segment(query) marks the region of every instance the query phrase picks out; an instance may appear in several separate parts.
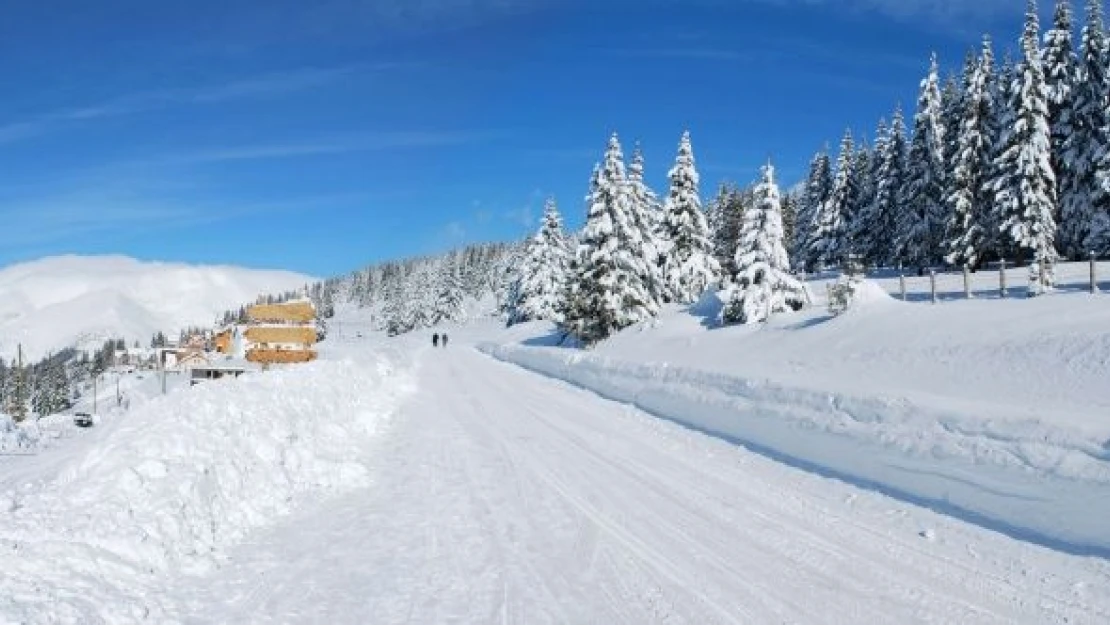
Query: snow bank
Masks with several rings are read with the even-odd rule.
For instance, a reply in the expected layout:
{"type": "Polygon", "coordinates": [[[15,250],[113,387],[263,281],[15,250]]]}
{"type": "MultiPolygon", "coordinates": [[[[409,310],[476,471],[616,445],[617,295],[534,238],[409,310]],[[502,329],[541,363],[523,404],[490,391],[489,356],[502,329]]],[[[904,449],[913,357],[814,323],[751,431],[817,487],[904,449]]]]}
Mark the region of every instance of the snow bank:
{"type": "Polygon", "coordinates": [[[0,618],[26,622],[166,620],[155,598],[156,579],[164,574],[201,573],[219,565],[224,550],[309,498],[346,491],[367,484],[371,477],[364,463],[368,442],[385,426],[396,402],[412,388],[408,365],[398,357],[377,356],[367,365],[349,361],[328,361],[200,385],[192,389],[150,401],[111,427],[92,433],[101,437],[42,483],[14,484],[0,495],[0,553],[5,553],[0,571],[0,618]]]}
{"type": "Polygon", "coordinates": [[[0,414],[0,453],[9,454],[30,453],[37,445],[36,430],[19,426],[7,415],[0,414]]]}
{"type": "Polygon", "coordinates": [[[897,301],[876,281],[864,279],[856,283],[852,303],[852,309],[869,308],[887,305],[897,301]]]}
{"type": "Polygon", "coordinates": [[[591,354],[551,348],[485,344],[480,348],[497,358],[576,385],[699,430],[737,442],[794,465],[928,505],[1015,536],[1073,552],[1110,554],[1110,443],[1091,438],[1088,433],[1034,421],[980,418],[987,406],[955,402],[934,406],[893,398],[868,397],[798,389],[744,377],[655,363],[634,363],[591,354]]]}

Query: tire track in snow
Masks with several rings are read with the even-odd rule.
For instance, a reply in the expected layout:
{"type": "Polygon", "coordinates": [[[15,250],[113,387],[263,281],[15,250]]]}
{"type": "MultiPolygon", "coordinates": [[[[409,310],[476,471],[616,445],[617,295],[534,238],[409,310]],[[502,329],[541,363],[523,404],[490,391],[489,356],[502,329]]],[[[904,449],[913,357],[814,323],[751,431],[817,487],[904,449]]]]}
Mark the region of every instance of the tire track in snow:
{"type": "MultiPolygon", "coordinates": [[[[867,534],[868,540],[858,543],[862,551],[873,555],[876,562],[882,564],[886,580],[897,579],[901,588],[900,594],[918,604],[929,603],[933,606],[956,603],[961,610],[948,615],[950,619],[983,621],[1010,622],[1014,611],[1021,613],[1032,607],[1026,595],[1033,595],[1037,608],[1055,616],[1054,620],[1064,620],[1067,614],[1105,615],[1104,605],[1081,605],[1063,593],[1044,591],[1038,585],[1016,587],[1011,579],[1003,576],[1011,571],[993,573],[917,545],[918,538],[907,540],[887,531],[883,532],[852,519],[849,515],[841,515],[826,529],[849,528],[855,533],[867,534]],[[928,574],[917,578],[903,574],[907,558],[926,567],[928,574]],[[944,594],[920,589],[922,581],[928,581],[944,589],[944,594]],[[1006,597],[997,607],[1002,609],[1001,613],[989,607],[999,596],[1006,597]],[[951,573],[953,569],[964,572],[953,581],[951,573]]],[[[584,410],[571,408],[559,413],[560,404],[553,397],[563,398],[566,392],[577,393],[594,401],[600,401],[595,396],[557,382],[545,380],[545,384],[560,390],[543,393],[543,399],[537,399],[540,388],[530,388],[532,399],[525,401],[529,394],[521,391],[527,383],[523,376],[535,375],[519,370],[510,373],[511,365],[497,362],[500,369],[485,377],[496,382],[497,389],[491,389],[500,396],[515,396],[521,400],[523,410],[518,410],[512,420],[504,420],[499,424],[509,428],[526,414],[536,422],[544,422],[556,437],[567,438],[566,428],[581,426],[581,430],[595,435],[604,434],[594,421],[585,427],[584,410]]],[[[784,512],[786,517],[809,513],[813,510],[820,515],[827,515],[829,510],[816,507],[812,500],[786,493],[793,506],[793,510],[780,506],[774,511],[784,512]]],[[[805,530],[803,525],[791,528],[813,543],[810,547],[824,545],[828,548],[830,541],[805,530]]],[[[690,437],[697,436],[669,423],[660,425],[655,431],[681,432],[690,437]]],[[[642,464],[637,469],[642,474],[655,475],[655,479],[661,481],[666,478],[650,467],[642,464]]],[[[685,486],[693,491],[706,492],[701,481],[694,480],[685,486]]],[[[590,410],[594,417],[611,418],[612,410],[604,414],[599,410],[590,410]]],[[[1093,572],[1105,578],[1106,567],[1095,567],[1093,572]]],[[[621,454],[620,462],[633,464],[635,459],[621,454]]],[[[622,423],[631,429],[643,429],[639,423],[622,423]]],[[[639,422],[656,420],[637,414],[639,422]]],[[[478,365],[467,363],[467,371],[474,371],[478,365]]],[[[902,503],[890,501],[889,505],[905,507],[902,503]]],[[[738,471],[739,479],[752,479],[738,471]]],[[[763,498],[773,504],[777,498],[763,498]]],[[[840,531],[836,536],[843,537],[848,532],[840,531]]],[[[704,474],[710,482],[714,476],[704,474]]],[[[858,554],[852,559],[862,560],[858,554]]],[[[620,404],[610,403],[615,409],[620,404]]]]}

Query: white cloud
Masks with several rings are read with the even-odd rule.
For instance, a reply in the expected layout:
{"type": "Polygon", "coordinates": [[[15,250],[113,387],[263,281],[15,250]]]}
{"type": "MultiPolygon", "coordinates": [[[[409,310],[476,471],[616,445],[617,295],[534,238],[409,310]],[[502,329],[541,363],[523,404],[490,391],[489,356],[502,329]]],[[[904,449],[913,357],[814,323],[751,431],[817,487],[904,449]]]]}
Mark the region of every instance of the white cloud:
{"type": "Polygon", "coordinates": [[[174,229],[220,222],[254,214],[313,211],[332,206],[370,202],[381,197],[368,193],[344,193],[258,200],[247,202],[225,199],[201,182],[181,172],[163,172],[134,163],[116,163],[29,188],[15,190],[7,188],[0,200],[0,219],[9,231],[19,235],[10,237],[9,247],[22,249],[38,244],[61,241],[79,247],[87,243],[90,237],[115,234],[130,236],[140,233],[171,233],[174,229]]]}
{"type": "MultiPolygon", "coordinates": [[[[963,18],[988,16],[1006,12],[1013,12],[1016,6],[1023,8],[1012,0],[748,0],[746,1],[782,5],[831,5],[851,11],[875,11],[900,19],[924,17],[950,22],[963,18]]],[[[725,3],[730,4],[735,0],[700,0],[704,2],[720,4],[725,3]]]]}
{"type": "Polygon", "coordinates": [[[445,228],[445,233],[448,238],[454,241],[462,240],[466,238],[467,235],[467,231],[464,225],[458,221],[454,221],[447,224],[445,228]]]}
{"type": "Polygon", "coordinates": [[[266,97],[306,90],[340,80],[359,72],[383,71],[396,65],[362,66],[352,65],[327,68],[305,68],[246,77],[232,81],[195,87],[144,91],[121,95],[103,102],[77,108],[65,109],[44,113],[36,117],[0,127],[0,144],[23,140],[58,130],[70,124],[86,123],[105,118],[122,116],[174,106],[196,104],[212,104],[245,99],[266,97]]]}
{"type": "Polygon", "coordinates": [[[699,47],[664,47],[660,48],[622,48],[614,49],[613,53],[620,56],[639,58],[691,60],[702,61],[736,61],[753,60],[759,57],[755,54],[741,52],[733,49],[725,48],[699,47]]]}
{"type": "Polygon", "coordinates": [[[162,164],[180,164],[282,159],[309,156],[422,148],[469,144],[496,137],[499,133],[488,131],[421,131],[400,131],[358,134],[296,142],[272,143],[207,148],[154,160],[162,164]]]}

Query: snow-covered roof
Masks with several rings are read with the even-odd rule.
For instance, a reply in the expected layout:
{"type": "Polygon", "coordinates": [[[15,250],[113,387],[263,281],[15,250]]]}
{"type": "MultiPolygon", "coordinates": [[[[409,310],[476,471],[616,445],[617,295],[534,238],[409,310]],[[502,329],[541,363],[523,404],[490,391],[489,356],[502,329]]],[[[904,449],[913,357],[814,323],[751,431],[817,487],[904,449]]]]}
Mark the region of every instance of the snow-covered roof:
{"type": "Polygon", "coordinates": [[[234,358],[225,358],[211,361],[205,365],[195,369],[221,371],[245,371],[257,369],[257,365],[244,359],[234,358]]]}

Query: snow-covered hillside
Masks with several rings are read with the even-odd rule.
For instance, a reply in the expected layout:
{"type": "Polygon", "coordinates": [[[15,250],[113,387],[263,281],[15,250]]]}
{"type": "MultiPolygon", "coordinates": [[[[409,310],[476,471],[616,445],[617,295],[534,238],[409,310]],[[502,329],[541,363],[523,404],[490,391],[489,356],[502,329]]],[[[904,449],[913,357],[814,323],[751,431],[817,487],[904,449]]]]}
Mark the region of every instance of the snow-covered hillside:
{"type": "Polygon", "coordinates": [[[220,312],[253,301],[259,294],[276,293],[302,287],[315,278],[284,271],[266,271],[226,266],[199,266],[171,263],[145,262],[121,256],[61,256],[10,266],[0,270],[0,355],[11,357],[21,342],[28,358],[35,359],[53,350],[73,345],[92,346],[106,338],[120,336],[146,343],[156,331],[171,334],[184,327],[211,324],[220,312]]]}

